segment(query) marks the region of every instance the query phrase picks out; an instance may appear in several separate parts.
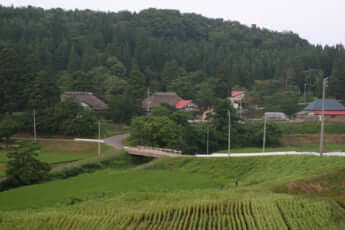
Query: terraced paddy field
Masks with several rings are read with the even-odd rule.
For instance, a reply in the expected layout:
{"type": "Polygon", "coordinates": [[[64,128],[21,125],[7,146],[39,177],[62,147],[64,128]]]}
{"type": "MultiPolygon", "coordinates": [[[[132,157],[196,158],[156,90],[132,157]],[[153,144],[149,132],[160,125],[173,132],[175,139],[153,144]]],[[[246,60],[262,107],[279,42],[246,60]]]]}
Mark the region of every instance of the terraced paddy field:
{"type": "Polygon", "coordinates": [[[36,185],[27,186],[0,193],[0,229],[199,229],[288,229],[326,229],[335,229],[344,230],[345,222],[345,181],[345,158],[335,157],[289,156],[239,158],[223,159],[165,158],[144,162],[137,158],[123,153],[114,159],[109,168],[92,173],[36,185]],[[234,185],[235,178],[239,180],[239,186],[234,185]]]}

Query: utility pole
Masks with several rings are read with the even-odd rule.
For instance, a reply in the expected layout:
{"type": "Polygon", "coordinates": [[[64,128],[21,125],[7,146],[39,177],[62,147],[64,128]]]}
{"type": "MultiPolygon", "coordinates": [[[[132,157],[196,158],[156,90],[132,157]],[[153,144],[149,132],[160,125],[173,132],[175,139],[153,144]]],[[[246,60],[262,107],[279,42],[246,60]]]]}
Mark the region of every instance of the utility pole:
{"type": "Polygon", "coordinates": [[[265,114],[264,116],[264,127],[263,138],[263,142],[262,151],[265,152],[266,138],[266,127],[267,123],[266,125],[267,121],[265,114]]]}
{"type": "Polygon", "coordinates": [[[328,77],[323,79],[323,83],[322,100],[322,105],[321,122],[320,145],[320,156],[323,156],[324,148],[324,122],[325,124],[324,118],[325,102],[325,98],[326,88],[328,85],[328,77]]]}
{"type": "Polygon", "coordinates": [[[101,156],[101,151],[100,136],[100,120],[98,120],[98,156],[99,160],[101,156]]]}
{"type": "Polygon", "coordinates": [[[34,133],[34,142],[37,142],[36,127],[36,117],[35,119],[36,113],[34,108],[33,112],[33,116],[34,130],[33,129],[34,133]]]}
{"type": "Polygon", "coordinates": [[[208,156],[209,153],[209,127],[207,124],[207,135],[206,148],[206,152],[208,156]]]}
{"type": "Polygon", "coordinates": [[[149,101],[147,105],[147,113],[150,113],[151,111],[151,103],[153,102],[149,101]]]}
{"type": "Polygon", "coordinates": [[[240,112],[239,110],[240,114],[240,119],[242,119],[242,97],[240,100],[240,112]]]}
{"type": "Polygon", "coordinates": [[[231,114],[229,109],[228,111],[228,156],[230,156],[231,150],[230,151],[231,145],[231,114]]]}
{"type": "Polygon", "coordinates": [[[307,84],[305,82],[304,84],[304,104],[306,104],[306,88],[307,84]]]}

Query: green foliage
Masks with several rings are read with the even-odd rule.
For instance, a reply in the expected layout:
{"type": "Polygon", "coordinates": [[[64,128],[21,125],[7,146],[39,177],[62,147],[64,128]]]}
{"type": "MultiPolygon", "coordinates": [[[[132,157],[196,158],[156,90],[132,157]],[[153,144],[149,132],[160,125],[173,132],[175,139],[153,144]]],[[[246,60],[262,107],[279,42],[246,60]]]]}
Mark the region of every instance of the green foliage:
{"type": "Polygon", "coordinates": [[[165,116],[145,116],[141,117],[137,117],[132,120],[131,125],[131,137],[135,140],[137,144],[141,145],[161,147],[169,147],[173,148],[177,146],[179,132],[180,132],[178,127],[176,123],[172,120],[165,116]]]}
{"type": "MultiPolygon", "coordinates": [[[[0,7],[0,32],[1,36],[0,69],[0,112],[13,112],[39,106],[38,110],[49,104],[56,103],[58,93],[75,90],[92,92],[109,104],[116,97],[123,95],[131,102],[143,100],[149,87],[152,92],[172,90],[185,99],[192,99],[205,108],[215,105],[217,99],[229,96],[232,86],[253,90],[253,102],[258,105],[273,106],[270,110],[279,110],[292,115],[296,109],[292,106],[296,98],[301,96],[305,82],[310,97],[320,96],[320,74],[330,76],[329,94],[343,100],[345,95],[342,89],[344,72],[343,63],[345,55],[344,46],[329,47],[313,46],[293,32],[283,33],[273,32],[263,28],[245,26],[235,21],[224,21],[220,19],[211,19],[193,14],[183,14],[175,10],[166,10],[148,9],[136,14],[128,12],[108,13],[88,11],[66,11],[59,9],[45,10],[33,7],[23,8],[0,7]],[[282,90],[298,92],[293,94],[282,94],[282,90]],[[61,92],[56,91],[56,83],[61,92]]],[[[136,114],[130,112],[124,120],[128,120],[136,114]]],[[[122,106],[116,105],[114,110],[120,110],[122,106]]],[[[123,115],[112,115],[117,118],[123,115]]]]}
{"type": "MultiPolygon", "coordinates": [[[[246,142],[245,146],[250,146],[261,147],[263,143],[263,132],[264,126],[263,122],[254,122],[248,124],[247,131],[246,142]]],[[[266,146],[279,146],[280,144],[280,140],[282,136],[282,132],[278,124],[271,122],[267,122],[266,127],[266,146]]]]}
{"type": "Polygon", "coordinates": [[[26,99],[25,90],[24,89],[28,86],[24,78],[24,71],[20,62],[20,60],[15,50],[0,47],[0,83],[1,81],[0,88],[0,112],[8,112],[12,113],[13,112],[18,111],[23,108],[25,97],[26,99]]]}
{"type": "Polygon", "coordinates": [[[277,92],[270,96],[264,96],[264,101],[265,111],[270,112],[282,112],[288,115],[291,115],[299,111],[299,107],[297,105],[298,99],[298,95],[296,92],[292,91],[283,91],[281,90],[277,92]]]}
{"type": "Polygon", "coordinates": [[[0,120],[0,142],[4,137],[6,141],[6,143],[8,146],[9,138],[13,135],[19,130],[19,126],[18,122],[8,115],[6,115],[0,120]]]}
{"type": "Polygon", "coordinates": [[[335,60],[333,64],[332,70],[332,74],[330,77],[329,84],[329,88],[327,91],[330,95],[335,96],[337,99],[345,101],[345,91],[343,86],[345,85],[345,58],[344,60],[345,51],[343,46],[338,46],[337,49],[335,60]]]}
{"type": "Polygon", "coordinates": [[[143,113],[140,102],[126,95],[115,95],[113,96],[112,96],[109,102],[109,108],[106,114],[106,116],[114,122],[117,123],[130,123],[131,118],[135,116],[139,115],[143,113]]]}
{"type": "MultiPolygon", "coordinates": [[[[282,132],[282,134],[320,134],[321,125],[320,122],[298,122],[294,123],[288,122],[289,123],[283,122],[276,122],[276,124],[282,132]]],[[[345,125],[344,123],[330,122],[326,122],[325,125],[325,133],[328,134],[344,134],[345,132],[345,125]]]]}
{"type": "Polygon", "coordinates": [[[59,92],[56,84],[49,75],[47,71],[41,71],[36,74],[31,87],[28,91],[29,91],[29,96],[28,103],[27,107],[33,109],[50,107],[55,105],[59,100],[59,92]]]}
{"type": "Polygon", "coordinates": [[[6,179],[5,183],[10,187],[15,187],[23,185],[27,185],[37,183],[47,178],[48,173],[50,170],[49,164],[41,162],[37,158],[39,151],[39,146],[35,144],[26,145],[15,147],[9,152],[7,156],[9,160],[6,167],[6,179]]]}
{"type": "MultiPolygon", "coordinates": [[[[93,111],[83,108],[80,104],[76,103],[72,100],[67,100],[51,107],[43,108],[45,109],[36,110],[36,127],[38,135],[59,135],[82,136],[94,136],[97,132],[97,116],[93,111]]],[[[23,131],[30,132],[31,134],[33,125],[32,122],[32,115],[31,111],[24,114],[21,118],[24,124],[23,131]]]]}

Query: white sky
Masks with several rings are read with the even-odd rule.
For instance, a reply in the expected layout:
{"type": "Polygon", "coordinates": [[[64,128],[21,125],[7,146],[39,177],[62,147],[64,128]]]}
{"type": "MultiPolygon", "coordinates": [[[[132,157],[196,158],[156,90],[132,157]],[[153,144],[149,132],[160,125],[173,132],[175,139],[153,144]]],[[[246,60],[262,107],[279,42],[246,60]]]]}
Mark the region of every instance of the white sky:
{"type": "Polygon", "coordinates": [[[30,5],[40,7],[47,9],[51,8],[76,9],[87,9],[116,12],[122,10],[127,10],[133,12],[148,8],[171,9],[177,9],[183,12],[191,12],[212,18],[222,18],[226,20],[235,20],[248,25],[255,24],[259,27],[263,27],[277,31],[293,31],[313,44],[332,45],[341,43],[345,44],[345,0],[251,0],[214,0],[210,1],[192,0],[174,0],[170,1],[164,0],[65,0],[0,0],[0,4],[6,6],[26,6],[30,5]]]}

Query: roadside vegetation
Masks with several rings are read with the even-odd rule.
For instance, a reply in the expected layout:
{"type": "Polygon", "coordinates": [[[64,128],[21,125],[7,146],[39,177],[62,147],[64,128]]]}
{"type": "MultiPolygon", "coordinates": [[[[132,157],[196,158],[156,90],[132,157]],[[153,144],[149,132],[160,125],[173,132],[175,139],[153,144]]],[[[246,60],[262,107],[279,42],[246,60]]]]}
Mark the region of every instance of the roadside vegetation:
{"type": "MultiPolygon", "coordinates": [[[[281,131],[283,135],[298,134],[304,134],[319,135],[320,133],[320,127],[321,123],[319,122],[275,122],[281,131]]],[[[345,123],[341,122],[325,122],[325,134],[345,134],[345,123]]]]}
{"type": "MultiPolygon", "coordinates": [[[[286,151],[307,152],[319,152],[320,148],[320,144],[305,144],[301,145],[286,146],[276,147],[269,147],[265,148],[265,152],[282,152],[286,151]]],[[[242,148],[237,148],[231,149],[232,154],[233,153],[261,153],[262,151],[262,147],[244,147],[242,148]]],[[[324,151],[327,152],[345,152],[345,144],[326,144],[324,147],[324,151]]],[[[221,153],[225,153],[229,150],[225,149],[217,152],[221,153]]]]}

